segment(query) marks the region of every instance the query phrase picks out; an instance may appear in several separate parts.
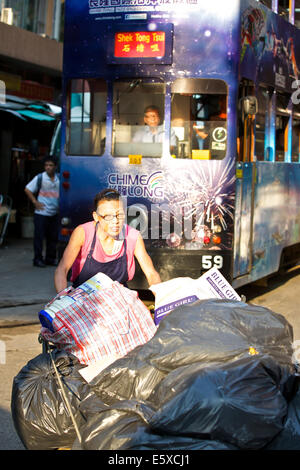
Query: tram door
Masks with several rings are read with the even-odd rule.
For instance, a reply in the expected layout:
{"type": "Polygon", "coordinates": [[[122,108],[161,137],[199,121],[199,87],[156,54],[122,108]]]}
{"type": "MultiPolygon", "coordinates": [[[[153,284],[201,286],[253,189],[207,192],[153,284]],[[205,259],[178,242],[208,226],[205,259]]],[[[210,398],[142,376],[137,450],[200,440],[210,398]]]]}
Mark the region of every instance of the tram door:
{"type": "Polygon", "coordinates": [[[252,266],[253,228],[254,196],[256,173],[256,166],[254,160],[254,135],[255,115],[257,111],[257,101],[253,93],[253,87],[248,84],[240,87],[239,108],[238,138],[237,147],[236,184],[235,232],[234,241],[234,268],[233,277],[235,278],[246,275],[251,272],[252,266]]]}

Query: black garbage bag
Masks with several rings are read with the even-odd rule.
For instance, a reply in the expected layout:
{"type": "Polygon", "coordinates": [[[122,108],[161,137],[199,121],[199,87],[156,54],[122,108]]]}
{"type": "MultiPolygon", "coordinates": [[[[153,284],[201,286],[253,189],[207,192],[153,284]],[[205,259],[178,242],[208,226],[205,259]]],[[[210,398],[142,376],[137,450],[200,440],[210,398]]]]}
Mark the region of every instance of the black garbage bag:
{"type": "Polygon", "coordinates": [[[148,421],[150,428],[158,432],[200,437],[206,435],[213,440],[231,443],[241,449],[260,449],[283,429],[284,420],[287,413],[287,402],[280,390],[281,371],[272,358],[265,356],[259,359],[254,357],[244,358],[224,364],[194,364],[180,368],[170,373],[156,388],[147,401],[156,411],[148,421]]]}
{"type": "MultiPolygon", "coordinates": [[[[14,425],[18,435],[27,450],[50,450],[65,447],[71,447],[76,437],[75,429],[69,412],[64,400],[54,368],[49,354],[43,353],[29,361],[20,371],[14,379],[13,383],[11,401],[11,409],[14,425]]],[[[64,386],[64,390],[69,400],[73,412],[78,426],[83,418],[79,410],[79,403],[89,392],[89,387],[78,371],[83,367],[78,361],[76,357],[63,352],[52,351],[52,355],[64,386]]]]}
{"type": "Polygon", "coordinates": [[[237,450],[237,448],[229,444],[208,439],[204,439],[180,435],[160,434],[151,429],[145,420],[146,416],[150,416],[153,411],[144,404],[133,401],[121,402],[114,407],[107,407],[95,397],[89,397],[82,402],[80,406],[87,419],[81,427],[82,440],[81,449],[86,450],[199,450],[237,450]]]}
{"type": "Polygon", "coordinates": [[[227,363],[253,354],[262,355],[267,354],[281,367],[282,375],[281,383],[284,388],[288,375],[294,372],[294,367],[291,361],[293,353],[292,345],[293,339],[293,331],[291,326],[283,316],[263,307],[248,304],[241,302],[217,299],[202,300],[176,309],[160,321],[158,330],[152,339],[144,345],[136,348],[124,357],[118,360],[95,377],[90,384],[92,389],[101,399],[104,403],[112,404],[121,400],[137,398],[145,401],[150,395],[156,385],[160,383],[167,374],[177,368],[195,363],[210,362],[227,363]]]}
{"type": "Polygon", "coordinates": [[[288,412],[286,420],[284,426],[284,428],[266,448],[266,450],[300,450],[300,389],[299,387],[295,395],[291,400],[288,405],[288,412]]]}
{"type": "Polygon", "coordinates": [[[281,431],[287,411],[287,402],[280,390],[281,371],[272,358],[264,356],[258,360],[254,357],[244,358],[224,364],[194,364],[176,369],[169,374],[155,388],[146,402],[134,400],[123,400],[109,407],[100,401],[98,397],[90,397],[90,404],[83,401],[80,407],[87,420],[81,428],[84,449],[168,449],[185,449],[187,445],[191,449],[201,449],[211,441],[211,446],[228,447],[243,449],[261,449],[281,431]]]}
{"type": "Polygon", "coordinates": [[[244,449],[259,449],[264,447],[282,430],[287,411],[287,396],[296,371],[291,361],[293,334],[292,328],[284,317],[265,308],[232,301],[210,299],[176,309],[161,321],[157,333],[148,343],[135,349],[123,358],[115,362],[103,371],[90,383],[91,389],[103,407],[101,411],[103,421],[99,420],[97,410],[90,414],[82,429],[84,437],[83,446],[114,449],[134,448],[140,445],[146,448],[155,448],[154,438],[165,436],[167,440],[160,445],[180,445],[180,439],[187,438],[221,443],[244,449]],[[106,435],[102,445],[96,436],[106,435]],[[136,413],[143,422],[136,425],[136,413]],[[122,440],[116,436],[122,429],[122,440]],[[119,416],[121,403],[123,414],[119,416]]]}

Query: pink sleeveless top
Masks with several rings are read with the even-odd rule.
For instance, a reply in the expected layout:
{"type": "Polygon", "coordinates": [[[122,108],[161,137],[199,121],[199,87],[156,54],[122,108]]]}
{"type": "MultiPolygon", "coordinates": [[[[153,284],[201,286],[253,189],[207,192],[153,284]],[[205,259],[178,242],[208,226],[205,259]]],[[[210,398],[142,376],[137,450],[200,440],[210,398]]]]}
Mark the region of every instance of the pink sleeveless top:
{"type": "MultiPolygon", "coordinates": [[[[81,225],[85,233],[85,240],[77,257],[72,266],[72,272],[71,281],[74,281],[77,277],[82,269],[85,262],[91,246],[95,230],[95,226],[94,222],[88,222],[81,225]]],[[[134,253],[138,236],[140,232],[137,230],[125,224],[124,226],[125,232],[127,251],[127,262],[128,278],[129,282],[133,278],[135,271],[135,266],[134,253]]],[[[100,241],[97,236],[93,257],[96,260],[100,262],[108,262],[118,258],[124,254],[124,243],[120,248],[120,250],[112,255],[107,255],[104,251],[100,241]]]]}

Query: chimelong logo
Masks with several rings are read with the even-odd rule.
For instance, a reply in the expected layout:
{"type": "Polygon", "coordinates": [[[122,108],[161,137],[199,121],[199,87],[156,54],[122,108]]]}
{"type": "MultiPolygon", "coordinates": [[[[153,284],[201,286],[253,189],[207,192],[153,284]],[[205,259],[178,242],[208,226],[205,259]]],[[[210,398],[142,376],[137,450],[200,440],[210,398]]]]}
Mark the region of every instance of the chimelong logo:
{"type": "Polygon", "coordinates": [[[123,174],[115,173],[110,173],[108,176],[108,185],[109,187],[117,190],[122,196],[131,197],[153,199],[164,199],[163,176],[162,171],[158,170],[149,176],[146,174],[133,174],[127,173],[123,174]]]}

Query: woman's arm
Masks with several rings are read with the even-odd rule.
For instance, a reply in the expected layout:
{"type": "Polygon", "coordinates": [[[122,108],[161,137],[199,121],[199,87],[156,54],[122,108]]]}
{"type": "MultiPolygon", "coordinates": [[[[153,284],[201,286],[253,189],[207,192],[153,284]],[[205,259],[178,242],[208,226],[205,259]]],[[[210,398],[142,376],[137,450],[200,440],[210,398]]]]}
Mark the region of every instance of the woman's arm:
{"type": "Polygon", "coordinates": [[[69,270],[73,264],[84,242],[85,238],[85,234],[84,229],[80,226],[76,227],[71,236],[62,258],[59,263],[55,271],[54,278],[54,282],[57,293],[61,291],[67,287],[67,277],[69,270]]]}
{"type": "Polygon", "coordinates": [[[138,261],[142,270],[144,273],[150,286],[154,284],[160,283],[161,281],[159,274],[155,269],[152,261],[146,250],[145,246],[144,241],[141,235],[139,234],[136,244],[134,254],[138,261]]]}

